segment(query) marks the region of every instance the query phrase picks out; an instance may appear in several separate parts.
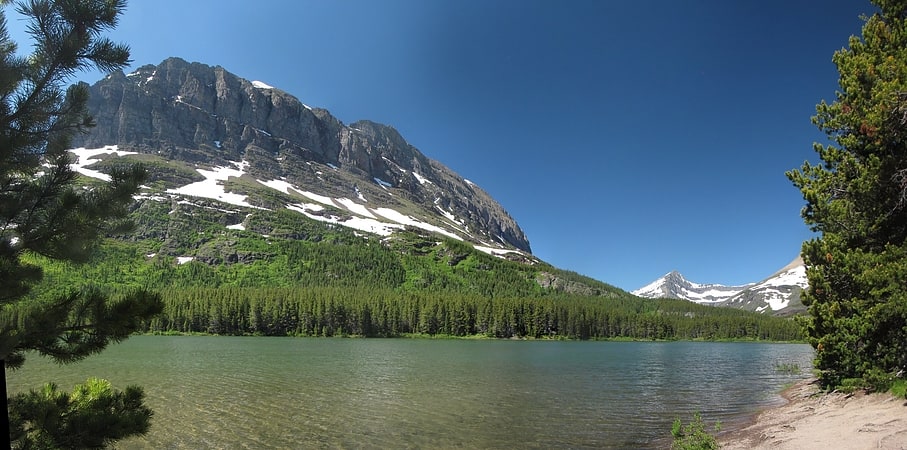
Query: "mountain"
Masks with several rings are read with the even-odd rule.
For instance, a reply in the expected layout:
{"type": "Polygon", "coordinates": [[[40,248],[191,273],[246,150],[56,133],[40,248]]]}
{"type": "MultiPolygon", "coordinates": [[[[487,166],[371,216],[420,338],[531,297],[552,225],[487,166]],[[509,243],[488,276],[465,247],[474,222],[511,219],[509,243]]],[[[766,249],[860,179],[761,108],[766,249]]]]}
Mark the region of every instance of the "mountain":
{"type": "Polygon", "coordinates": [[[806,276],[806,268],[799,255],[795,260],[764,280],[751,286],[725,301],[720,305],[759,312],[770,312],[776,315],[790,315],[805,311],[805,307],[800,300],[801,292],[809,286],[806,276]]]}
{"type": "Polygon", "coordinates": [[[158,65],[146,65],[129,74],[116,72],[91,86],[89,108],[98,125],[74,141],[82,173],[93,177],[122,156],[144,161],[151,174],[147,198],[201,197],[251,209],[288,208],[310,218],[385,236],[410,226],[468,242],[481,250],[514,258],[531,260],[530,242],[512,217],[487,192],[411,146],[394,128],[365,120],[346,125],[323,109],[307,106],[288,93],[259,81],[248,81],[220,68],[171,57],[158,65]]]}
{"type": "Polygon", "coordinates": [[[683,299],[698,303],[729,307],[777,315],[790,315],[806,310],[800,301],[800,294],[808,285],[804,263],[798,256],[795,260],[762,281],[739,286],[728,286],[717,284],[700,284],[688,281],[679,273],[675,271],[669,273],[642,288],[632,291],[632,294],[646,298],[668,298],[683,299]]]}
{"type": "Polygon", "coordinates": [[[617,298],[631,294],[602,282],[548,265],[532,255],[529,241],[514,219],[483,189],[412,147],[394,128],[365,120],[345,125],[326,110],[308,106],[286,92],[262,82],[245,80],[220,67],[170,58],[157,65],[144,65],[128,75],[118,71],[90,86],[89,110],[97,125],[73,140],[73,166],[86,186],[108,178],[112,168],[141,162],[149,175],[132,208],[135,231],[114,238],[113,249],[95,264],[137,279],[158,278],[160,286],[306,286],[414,290],[523,297],[539,294],[560,293],[617,298]]]}
{"type": "Polygon", "coordinates": [[[678,271],[673,271],[645,286],[632,292],[635,295],[646,298],[668,298],[683,299],[703,304],[716,304],[725,301],[738,294],[752,285],[734,286],[726,286],[718,284],[701,284],[688,281],[678,271]]]}
{"type": "Polygon", "coordinates": [[[513,218],[485,191],[414,148],[393,128],[364,120],[346,126],[325,110],[307,106],[286,92],[262,82],[245,80],[219,68],[173,58],[126,73],[114,73],[91,86],[89,110],[98,124],[74,142],[72,166],[80,175],[76,182],[88,189],[108,178],[115,167],[141,163],[149,175],[129,208],[134,229],[106,238],[88,265],[61,264],[34,256],[45,272],[44,283],[31,291],[37,298],[58,295],[60,286],[103,288],[116,295],[137,286],[152,286],[164,297],[164,313],[143,326],[146,332],[319,336],[350,335],[390,337],[411,334],[534,338],[745,339],[797,339],[800,330],[791,322],[746,311],[705,307],[680,300],[645,300],[603,282],[552,266],[532,255],[528,240],[513,218]]]}

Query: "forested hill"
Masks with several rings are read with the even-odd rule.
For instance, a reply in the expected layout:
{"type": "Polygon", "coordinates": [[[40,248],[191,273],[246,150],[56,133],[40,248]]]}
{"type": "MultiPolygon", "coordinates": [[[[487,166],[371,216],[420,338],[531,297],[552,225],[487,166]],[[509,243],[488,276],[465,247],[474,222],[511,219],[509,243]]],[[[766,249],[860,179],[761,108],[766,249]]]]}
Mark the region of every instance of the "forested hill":
{"type": "Polygon", "coordinates": [[[409,146],[392,128],[368,122],[344,126],[325,111],[309,107],[274,87],[238,78],[223,69],[170,58],[157,66],[146,66],[130,74],[115,73],[91,87],[91,110],[98,124],[72,151],[82,184],[102,183],[114,167],[142,163],[150,175],[131,208],[132,231],[109,238],[97,258],[83,266],[63,266],[36,259],[46,270],[45,283],[33,293],[38,296],[90,285],[115,291],[147,286],[164,294],[165,314],[144,326],[149,332],[201,332],[223,334],[396,336],[411,333],[512,338],[795,339],[800,335],[794,322],[734,310],[703,307],[685,301],[641,299],[605,283],[549,265],[530,254],[528,240],[507,213],[485,192],[409,146]]]}
{"type": "Polygon", "coordinates": [[[221,224],[223,213],[210,205],[183,205],[174,212],[169,203],[139,199],[133,214],[138,226],[135,233],[109,239],[96,259],[79,267],[38,260],[46,269],[45,284],[34,293],[39,296],[82,285],[112,286],[115,292],[138,286],[152,287],[164,295],[165,313],[144,326],[150,332],[320,336],[353,335],[390,337],[411,334],[520,338],[755,339],[792,340],[800,337],[797,325],[791,321],[733,309],[698,305],[684,300],[651,300],[638,298],[613,286],[539,262],[526,263],[489,255],[463,242],[412,228],[387,237],[365,236],[350,229],[300,218],[289,211],[258,211],[247,219],[249,229],[230,229],[221,224]],[[174,257],[160,253],[165,247],[193,257],[174,257]]]}

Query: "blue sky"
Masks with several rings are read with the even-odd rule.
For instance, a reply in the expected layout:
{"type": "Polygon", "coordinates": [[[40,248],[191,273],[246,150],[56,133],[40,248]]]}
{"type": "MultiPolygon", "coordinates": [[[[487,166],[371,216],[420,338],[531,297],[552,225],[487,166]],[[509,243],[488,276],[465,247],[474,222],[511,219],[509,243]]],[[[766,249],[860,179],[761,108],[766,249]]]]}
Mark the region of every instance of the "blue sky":
{"type": "MultiPolygon", "coordinates": [[[[632,291],[673,269],[700,283],[739,284],[761,280],[794,259],[809,233],[798,213],[805,202],[783,173],[816,157],[811,144],[825,137],[809,122],[820,99],[833,100],[838,76],[830,56],[861,30],[860,14],[873,10],[869,2],[836,0],[654,0],[632,1],[600,0],[265,0],[257,2],[226,0],[132,0],[112,38],[130,44],[135,68],[173,56],[222,67],[244,78],[262,81],[293,94],[306,104],[326,108],[345,123],[367,119],[393,126],[422,152],[484,188],[512,214],[529,238],[534,254],[546,261],[632,291]]],[[[81,78],[93,83],[101,75],[88,73],[81,78]]],[[[12,16],[11,30],[22,27],[12,16]]]]}

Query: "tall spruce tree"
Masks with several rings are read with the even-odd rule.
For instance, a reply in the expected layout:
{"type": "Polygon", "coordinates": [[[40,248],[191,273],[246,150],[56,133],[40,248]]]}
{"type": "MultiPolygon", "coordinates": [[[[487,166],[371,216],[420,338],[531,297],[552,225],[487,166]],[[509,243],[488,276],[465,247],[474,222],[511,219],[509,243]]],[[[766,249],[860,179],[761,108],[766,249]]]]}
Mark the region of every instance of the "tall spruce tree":
{"type": "Polygon", "coordinates": [[[840,89],[832,103],[820,102],[813,122],[829,136],[830,145],[814,145],[823,163],[814,165],[807,162],[800,169],[787,172],[789,178],[801,191],[806,201],[802,214],[806,224],[820,236],[804,243],[802,251],[810,287],[803,299],[810,313],[804,322],[809,341],[816,350],[816,364],[822,384],[830,388],[854,382],[883,390],[907,369],[907,198],[907,0],[875,0],[878,12],[865,19],[861,37],[851,36],[848,47],[836,52],[832,58],[838,69],[840,89]]]}
{"type": "MultiPolygon", "coordinates": [[[[98,285],[60,287],[52,298],[38,298],[29,292],[42,278],[42,270],[34,262],[39,257],[84,264],[107,233],[121,233],[128,229],[127,210],[145,175],[141,168],[125,167],[112,171],[109,182],[80,186],[67,149],[72,135],[93,125],[86,108],[88,90],[84,82],[65,88],[64,83],[76,72],[90,67],[109,72],[128,65],[129,49],[102,36],[102,32],[114,27],[125,6],[125,0],[31,0],[14,3],[19,13],[28,19],[27,31],[33,41],[31,53],[20,57],[6,27],[5,9],[12,2],[0,0],[0,99],[0,369],[20,367],[27,352],[34,351],[66,364],[103,350],[108,343],[122,340],[163,307],[159,296],[141,289],[110,299],[98,285]]],[[[121,393],[102,381],[90,380],[70,394],[59,393],[54,385],[13,398],[0,417],[7,420],[13,447],[93,447],[148,430],[151,411],[143,405],[142,389],[131,386],[121,393]]],[[[4,381],[0,400],[7,401],[4,381]]]]}

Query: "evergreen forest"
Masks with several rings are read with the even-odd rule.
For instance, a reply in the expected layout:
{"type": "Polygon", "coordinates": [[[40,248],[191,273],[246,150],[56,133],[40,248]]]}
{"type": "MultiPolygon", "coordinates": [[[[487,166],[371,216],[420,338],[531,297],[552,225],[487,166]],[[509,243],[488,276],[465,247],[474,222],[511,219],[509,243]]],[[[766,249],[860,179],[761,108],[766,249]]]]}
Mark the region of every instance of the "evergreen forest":
{"type": "Polygon", "coordinates": [[[245,229],[227,229],[221,222],[231,220],[214,208],[184,205],[174,214],[169,201],[141,200],[132,215],[139,228],[135,233],[108,239],[90,264],[75,265],[35,257],[34,262],[44,267],[44,282],[32,292],[36,297],[61,295],[60,290],[89,288],[116,291],[146,288],[161,293],[164,313],[143,324],[141,331],[152,333],[206,333],[224,335],[395,337],[409,335],[544,339],[726,339],[791,341],[801,339],[799,327],[791,320],[732,309],[704,306],[681,300],[644,300],[604,283],[533,260],[514,261],[475,250],[470,244],[412,228],[382,239],[360,235],[351,229],[313,221],[287,210],[253,212],[244,219],[245,229]]]}

